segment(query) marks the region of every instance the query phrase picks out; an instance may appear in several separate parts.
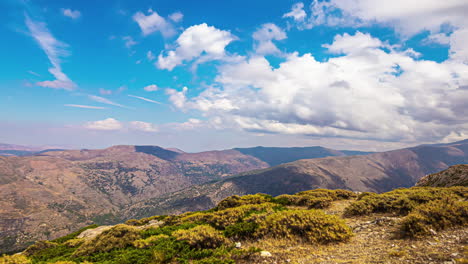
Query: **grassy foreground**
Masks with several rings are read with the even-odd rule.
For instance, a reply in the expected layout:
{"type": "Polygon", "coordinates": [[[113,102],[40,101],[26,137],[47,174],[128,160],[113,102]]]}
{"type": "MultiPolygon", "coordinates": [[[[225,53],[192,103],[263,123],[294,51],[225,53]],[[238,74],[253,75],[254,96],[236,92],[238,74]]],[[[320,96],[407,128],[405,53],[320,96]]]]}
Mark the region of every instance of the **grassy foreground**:
{"type": "Polygon", "coordinates": [[[351,191],[319,189],[274,197],[263,194],[227,197],[211,210],[187,213],[175,216],[155,216],[138,220],[132,219],[123,224],[103,228],[98,232],[95,225],[51,241],[39,241],[20,254],[0,257],[0,263],[155,263],[275,263],[340,263],[342,258],[347,263],[367,263],[374,259],[387,263],[407,263],[408,257],[414,263],[427,263],[422,255],[416,259],[409,253],[412,249],[425,250],[426,242],[443,232],[457,232],[457,240],[460,246],[454,246],[450,256],[438,256],[443,259],[452,258],[460,262],[468,260],[460,250],[466,249],[468,220],[468,187],[433,188],[427,187],[417,187],[408,189],[399,189],[382,194],[364,193],[358,195],[351,191]],[[408,245],[412,246],[374,250],[373,256],[367,255],[365,243],[375,238],[376,243],[367,247],[390,244],[408,245]]]}

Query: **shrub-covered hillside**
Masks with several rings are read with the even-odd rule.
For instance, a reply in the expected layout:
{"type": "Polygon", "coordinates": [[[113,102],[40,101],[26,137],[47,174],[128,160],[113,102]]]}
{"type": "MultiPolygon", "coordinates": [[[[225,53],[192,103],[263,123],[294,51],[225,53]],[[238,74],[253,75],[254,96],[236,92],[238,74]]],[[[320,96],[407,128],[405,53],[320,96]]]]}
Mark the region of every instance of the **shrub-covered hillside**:
{"type": "Polygon", "coordinates": [[[115,226],[90,226],[64,237],[50,241],[38,241],[21,253],[0,258],[0,263],[204,263],[339,263],[368,263],[378,261],[389,263],[427,263],[431,261],[466,261],[467,238],[468,216],[468,187],[453,187],[449,188],[421,188],[399,189],[384,194],[366,193],[357,194],[346,190],[331,190],[319,189],[274,197],[262,194],[228,197],[211,210],[166,216],[155,216],[138,220],[134,219],[115,226]]]}

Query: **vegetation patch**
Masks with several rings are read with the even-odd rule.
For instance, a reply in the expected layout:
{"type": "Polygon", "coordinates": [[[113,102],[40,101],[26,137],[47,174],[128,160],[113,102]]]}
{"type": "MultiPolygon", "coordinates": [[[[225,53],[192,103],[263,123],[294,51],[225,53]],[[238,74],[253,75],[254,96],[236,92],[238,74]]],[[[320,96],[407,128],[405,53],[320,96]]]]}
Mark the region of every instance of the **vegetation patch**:
{"type": "Polygon", "coordinates": [[[400,230],[405,237],[421,237],[433,234],[436,231],[457,226],[468,226],[468,202],[464,201],[459,201],[451,199],[443,199],[441,200],[434,200],[418,207],[412,212],[404,218],[400,225],[400,230]]]}
{"type": "Polygon", "coordinates": [[[326,243],[346,241],[353,236],[351,229],[347,226],[343,220],[333,215],[328,215],[319,210],[292,210],[275,213],[266,217],[264,221],[259,223],[256,235],[261,237],[266,236],[270,236],[278,238],[290,238],[292,239],[299,238],[311,243],[327,244],[326,243]]]}
{"type": "Polygon", "coordinates": [[[379,194],[367,194],[351,204],[345,209],[345,216],[353,216],[366,215],[372,213],[389,213],[403,216],[408,214],[420,205],[431,201],[449,198],[456,199],[454,200],[465,198],[468,196],[468,188],[464,187],[436,188],[413,187],[408,189],[397,189],[390,192],[379,194]]]}
{"type": "Polygon", "coordinates": [[[223,236],[222,232],[219,231],[208,225],[200,225],[191,229],[185,230],[179,230],[173,233],[178,241],[183,241],[189,244],[191,247],[200,249],[205,248],[216,248],[229,243],[229,240],[223,236]]]}

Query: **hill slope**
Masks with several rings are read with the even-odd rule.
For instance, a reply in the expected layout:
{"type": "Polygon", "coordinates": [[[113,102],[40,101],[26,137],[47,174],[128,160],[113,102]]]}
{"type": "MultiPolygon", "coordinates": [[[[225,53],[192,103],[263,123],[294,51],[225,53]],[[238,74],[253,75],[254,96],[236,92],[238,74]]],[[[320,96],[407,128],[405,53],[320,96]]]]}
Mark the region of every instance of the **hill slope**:
{"type": "Polygon", "coordinates": [[[324,188],[335,189],[339,188],[360,191],[384,192],[395,188],[412,186],[423,176],[443,170],[452,165],[468,163],[468,140],[449,144],[427,145],[398,150],[359,156],[335,157],[330,157],[318,159],[301,160],[261,170],[252,171],[214,182],[176,192],[167,196],[140,202],[128,208],[126,214],[129,217],[137,216],[142,217],[155,214],[174,213],[196,210],[205,210],[212,207],[218,202],[228,196],[261,193],[276,195],[284,193],[294,193],[300,191],[317,188],[324,188]]]}
{"type": "Polygon", "coordinates": [[[47,152],[27,157],[0,157],[0,252],[20,248],[32,240],[52,238],[65,234],[80,227],[93,222],[102,223],[115,222],[120,221],[119,210],[131,204],[212,180],[249,170],[268,167],[267,163],[233,150],[198,153],[178,153],[158,147],[140,146],[117,146],[100,150],[74,150],[47,152]]]}
{"type": "Polygon", "coordinates": [[[51,241],[39,241],[17,255],[0,257],[0,263],[95,263],[145,264],[156,263],[230,264],[273,263],[445,263],[464,263],[468,260],[464,251],[468,237],[468,216],[467,187],[436,188],[419,188],[399,189],[388,193],[359,195],[351,191],[318,189],[301,192],[293,195],[282,195],[275,197],[262,194],[228,197],[211,210],[168,216],[154,216],[138,220],[134,219],[114,226],[91,226],[51,241]]]}
{"type": "Polygon", "coordinates": [[[460,165],[456,165],[452,166],[445,170],[440,172],[428,175],[422,178],[417,182],[416,186],[439,187],[463,186],[468,186],[468,164],[462,164],[460,165]]]}

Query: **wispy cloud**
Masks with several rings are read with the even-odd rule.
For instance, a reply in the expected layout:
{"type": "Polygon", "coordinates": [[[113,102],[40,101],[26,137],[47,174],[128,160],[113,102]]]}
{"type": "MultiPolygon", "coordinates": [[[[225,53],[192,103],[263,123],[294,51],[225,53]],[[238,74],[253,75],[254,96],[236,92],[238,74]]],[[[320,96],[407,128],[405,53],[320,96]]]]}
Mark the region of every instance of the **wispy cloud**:
{"type": "Polygon", "coordinates": [[[53,67],[49,68],[49,72],[57,79],[50,81],[46,81],[38,82],[37,85],[50,88],[59,89],[72,90],[76,88],[76,84],[68,78],[68,76],[62,72],[61,65],[61,59],[69,55],[69,53],[67,49],[68,45],[56,39],[50,32],[47,27],[45,23],[41,22],[33,21],[27,14],[25,17],[25,22],[30,34],[35,40],[46,54],[53,67]]]}
{"type": "Polygon", "coordinates": [[[159,89],[157,85],[153,84],[146,86],[143,88],[144,90],[149,92],[156,91],[159,89]]]}
{"type": "Polygon", "coordinates": [[[73,19],[76,19],[80,17],[81,16],[81,12],[77,10],[72,10],[67,8],[67,9],[62,8],[61,10],[63,15],[69,17],[73,19]]]}
{"type": "Polygon", "coordinates": [[[107,109],[104,107],[94,106],[84,105],[70,104],[66,104],[63,106],[72,107],[78,108],[91,109],[107,109]]]}
{"type": "Polygon", "coordinates": [[[116,106],[124,108],[129,108],[129,107],[119,104],[110,100],[106,98],[94,95],[88,95],[88,98],[94,101],[105,104],[116,106]]]}
{"type": "Polygon", "coordinates": [[[107,119],[96,121],[87,122],[84,126],[85,128],[95,130],[105,130],[109,131],[114,130],[120,130],[123,128],[123,124],[119,121],[113,118],[107,118],[107,119]]]}
{"type": "MultiPolygon", "coordinates": [[[[161,16],[156,12],[150,9],[148,11],[148,15],[143,14],[145,13],[139,12],[135,13],[133,17],[134,21],[137,22],[144,36],[146,36],[159,30],[164,37],[170,37],[176,34],[176,31],[171,23],[161,16]]],[[[181,20],[183,16],[179,16],[181,20]]]]}
{"type": "Polygon", "coordinates": [[[163,104],[161,103],[156,101],[143,97],[132,95],[127,95],[130,97],[136,98],[142,100],[153,103],[158,104],[163,104]]]}
{"type": "Polygon", "coordinates": [[[28,72],[27,70],[28,73],[36,76],[40,77],[41,75],[33,71],[29,70],[28,72]]]}
{"type": "Polygon", "coordinates": [[[126,48],[130,48],[129,49],[133,46],[139,43],[135,41],[134,40],[131,36],[125,36],[123,37],[122,38],[123,42],[124,41],[126,48]]]}

